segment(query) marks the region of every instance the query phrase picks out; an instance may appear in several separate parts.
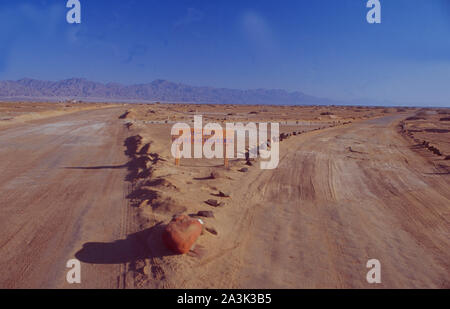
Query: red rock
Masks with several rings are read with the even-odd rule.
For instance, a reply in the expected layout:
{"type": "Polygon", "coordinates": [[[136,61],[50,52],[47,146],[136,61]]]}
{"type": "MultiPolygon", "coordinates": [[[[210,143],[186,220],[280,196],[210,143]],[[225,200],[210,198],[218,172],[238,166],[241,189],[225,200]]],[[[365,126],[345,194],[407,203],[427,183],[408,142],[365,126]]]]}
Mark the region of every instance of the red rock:
{"type": "Polygon", "coordinates": [[[200,235],[202,231],[203,227],[202,223],[197,219],[193,219],[187,216],[183,215],[175,218],[168,224],[162,236],[163,241],[167,248],[177,253],[182,254],[188,253],[191,248],[197,239],[200,235]]]}

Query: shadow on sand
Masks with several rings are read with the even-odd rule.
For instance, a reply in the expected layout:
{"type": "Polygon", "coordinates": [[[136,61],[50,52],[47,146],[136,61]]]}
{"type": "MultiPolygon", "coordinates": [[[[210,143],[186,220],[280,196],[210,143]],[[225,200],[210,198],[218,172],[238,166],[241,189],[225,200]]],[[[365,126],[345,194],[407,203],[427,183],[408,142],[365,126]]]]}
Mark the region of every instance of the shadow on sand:
{"type": "MultiPolygon", "coordinates": [[[[152,227],[129,235],[126,238],[107,243],[95,242],[87,242],[83,246],[74,256],[82,262],[93,264],[115,264],[132,263],[138,260],[149,258],[155,258],[174,255],[163,243],[162,238],[162,234],[166,225],[161,222],[152,227]]],[[[129,137],[125,140],[124,145],[126,148],[125,153],[129,158],[129,162],[123,165],[113,166],[73,167],[70,169],[101,169],[105,168],[116,169],[125,168],[129,171],[124,180],[132,185],[131,190],[127,196],[132,205],[139,205],[142,201],[147,200],[152,202],[159,197],[156,191],[145,188],[141,188],[139,184],[142,180],[149,179],[152,174],[152,165],[163,159],[156,153],[152,153],[148,154],[151,143],[146,144],[138,153],[138,149],[142,142],[142,137],[138,135],[129,137]]]]}
{"type": "Polygon", "coordinates": [[[151,228],[129,235],[126,239],[113,241],[115,242],[107,243],[89,242],[84,244],[82,249],[75,254],[75,257],[82,262],[93,264],[120,264],[132,262],[140,259],[161,257],[174,255],[174,253],[167,249],[163,244],[161,236],[165,226],[161,223],[151,228]]]}
{"type": "Polygon", "coordinates": [[[121,169],[126,168],[128,167],[128,163],[126,164],[120,165],[116,165],[108,166],[110,165],[102,166],[83,167],[64,167],[64,169],[83,170],[92,170],[111,169],[121,169]]]}

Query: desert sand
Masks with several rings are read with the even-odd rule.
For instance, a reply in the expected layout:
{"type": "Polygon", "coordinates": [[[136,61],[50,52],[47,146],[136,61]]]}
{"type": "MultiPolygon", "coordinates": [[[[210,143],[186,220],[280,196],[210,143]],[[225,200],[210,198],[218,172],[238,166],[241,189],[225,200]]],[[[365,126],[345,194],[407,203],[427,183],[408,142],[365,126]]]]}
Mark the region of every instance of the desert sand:
{"type": "MultiPolygon", "coordinates": [[[[84,288],[449,288],[450,252],[449,222],[450,186],[447,161],[449,133],[445,131],[442,110],[429,110],[424,119],[410,119],[425,110],[406,108],[250,106],[165,104],[131,105],[80,105],[82,110],[61,111],[58,115],[45,115],[46,109],[33,118],[0,126],[0,154],[2,169],[0,177],[0,223],[3,227],[0,239],[0,287],[84,288]],[[280,164],[275,170],[260,170],[256,159],[250,166],[242,159],[232,159],[227,170],[221,160],[182,159],[181,166],[176,166],[170,154],[170,127],[177,121],[191,122],[194,114],[203,114],[204,121],[235,122],[258,121],[281,122],[281,132],[292,134],[280,144],[280,164]],[[200,217],[205,223],[204,231],[188,255],[176,255],[166,249],[161,240],[162,230],[175,214],[186,214],[194,217],[199,211],[212,211],[215,217],[200,217]],[[82,284],[70,285],[65,281],[67,260],[76,258],[82,262],[82,284]],[[382,267],[382,283],[374,286],[366,282],[366,261],[374,258],[380,260],[382,267]],[[441,155],[429,150],[422,138],[440,149],[441,155]],[[204,202],[212,198],[224,204],[214,208],[204,202]]],[[[10,111],[16,104],[9,104],[3,112],[10,111]]]]}

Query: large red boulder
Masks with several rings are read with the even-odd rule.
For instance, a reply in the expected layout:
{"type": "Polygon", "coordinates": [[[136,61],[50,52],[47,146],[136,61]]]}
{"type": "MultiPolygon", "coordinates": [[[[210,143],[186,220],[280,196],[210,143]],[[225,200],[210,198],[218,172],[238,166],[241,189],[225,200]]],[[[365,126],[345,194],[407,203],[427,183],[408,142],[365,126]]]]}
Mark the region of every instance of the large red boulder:
{"type": "Polygon", "coordinates": [[[203,227],[202,223],[198,219],[194,219],[184,215],[176,217],[168,224],[163,233],[162,237],[163,241],[167,248],[177,253],[182,254],[188,253],[192,246],[200,235],[202,231],[203,227]]]}

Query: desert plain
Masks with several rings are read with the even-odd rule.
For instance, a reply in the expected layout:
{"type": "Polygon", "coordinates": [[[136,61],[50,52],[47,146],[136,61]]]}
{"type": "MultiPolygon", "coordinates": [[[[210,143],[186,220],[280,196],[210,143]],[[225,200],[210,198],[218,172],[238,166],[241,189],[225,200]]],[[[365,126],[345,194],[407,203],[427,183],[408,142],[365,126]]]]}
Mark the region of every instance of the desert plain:
{"type": "Polygon", "coordinates": [[[0,288],[441,288],[450,288],[450,108],[367,107],[359,106],[260,106],[189,104],[137,104],[0,102],[0,288]],[[191,123],[195,115],[203,115],[203,122],[278,122],[285,138],[280,142],[280,161],[276,170],[259,169],[258,160],[231,159],[227,168],[220,159],[183,159],[177,167],[171,154],[171,126],[177,122],[191,123]],[[204,231],[188,254],[176,255],[164,246],[160,235],[174,215],[189,215],[204,221],[204,231]],[[373,285],[366,281],[368,259],[378,259],[381,264],[382,283],[373,285]],[[68,284],[66,262],[74,258],[81,262],[81,284],[68,284]],[[208,200],[215,200],[221,206],[213,207],[208,200]]]}

